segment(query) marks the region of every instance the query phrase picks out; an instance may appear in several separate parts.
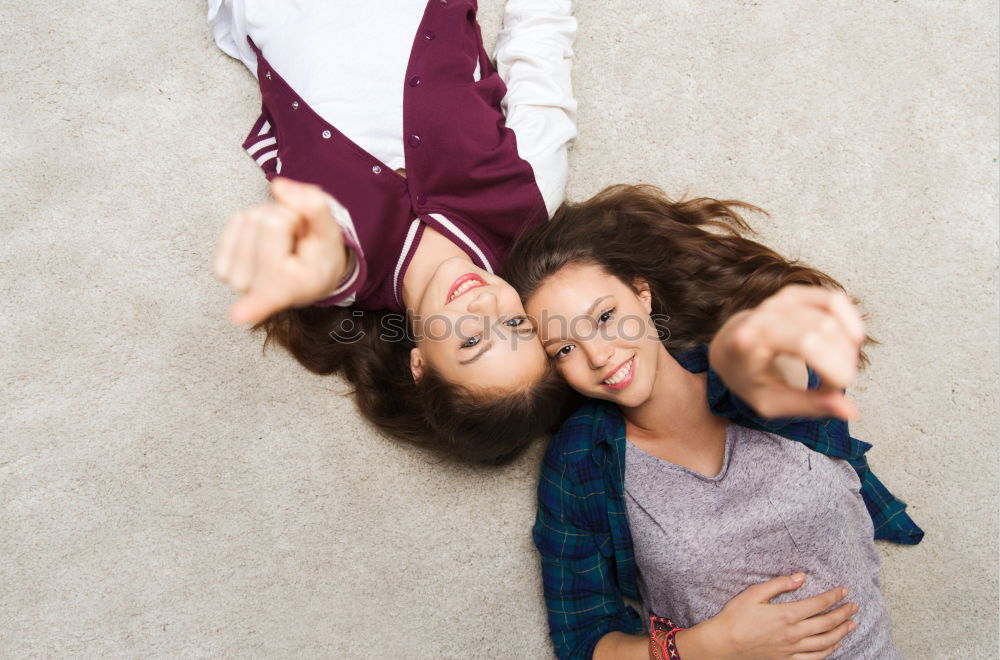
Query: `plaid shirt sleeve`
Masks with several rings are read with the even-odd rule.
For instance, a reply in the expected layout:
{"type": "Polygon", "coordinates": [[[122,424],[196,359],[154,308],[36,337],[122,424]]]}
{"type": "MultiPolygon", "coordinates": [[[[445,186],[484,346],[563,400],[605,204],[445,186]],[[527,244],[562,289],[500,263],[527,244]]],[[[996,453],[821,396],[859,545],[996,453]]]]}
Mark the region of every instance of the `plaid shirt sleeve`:
{"type": "Polygon", "coordinates": [[[580,429],[569,423],[552,442],[544,458],[538,490],[538,509],[533,534],[534,542],[540,553],[544,592],[548,613],[549,628],[556,655],[559,659],[590,659],[597,642],[612,630],[636,635],[643,630],[643,624],[634,609],[626,605],[616,582],[611,538],[606,513],[607,508],[602,475],[589,455],[590,448],[574,448],[562,442],[580,429]],[[603,508],[604,516],[595,514],[603,508]]]}

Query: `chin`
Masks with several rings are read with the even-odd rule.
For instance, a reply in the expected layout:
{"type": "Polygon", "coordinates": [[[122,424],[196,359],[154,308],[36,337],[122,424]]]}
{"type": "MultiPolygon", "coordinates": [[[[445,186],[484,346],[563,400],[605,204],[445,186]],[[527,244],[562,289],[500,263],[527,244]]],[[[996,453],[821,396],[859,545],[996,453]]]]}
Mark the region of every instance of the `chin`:
{"type": "Polygon", "coordinates": [[[631,397],[622,392],[611,391],[602,387],[600,389],[587,393],[586,396],[597,399],[604,400],[614,403],[620,406],[631,407],[631,405],[628,401],[631,397]]]}
{"type": "Polygon", "coordinates": [[[628,408],[636,408],[648,402],[650,395],[649,387],[644,389],[635,389],[631,391],[625,391],[618,393],[618,396],[609,397],[609,400],[612,400],[620,406],[628,408]]]}

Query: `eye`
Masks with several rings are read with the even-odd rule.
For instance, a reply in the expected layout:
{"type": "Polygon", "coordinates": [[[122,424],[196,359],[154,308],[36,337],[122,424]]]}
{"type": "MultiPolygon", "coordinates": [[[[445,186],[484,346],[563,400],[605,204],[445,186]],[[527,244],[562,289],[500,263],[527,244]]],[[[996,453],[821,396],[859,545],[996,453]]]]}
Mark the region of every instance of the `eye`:
{"type": "Polygon", "coordinates": [[[476,346],[480,342],[482,338],[482,334],[478,334],[468,338],[461,344],[460,348],[463,349],[470,348],[476,346]]]}
{"type": "Polygon", "coordinates": [[[555,353],[553,357],[556,359],[560,359],[565,357],[573,350],[574,346],[569,344],[568,344],[559,348],[555,353]]]}
{"type": "Polygon", "coordinates": [[[510,327],[518,327],[524,323],[528,319],[522,315],[521,317],[517,317],[509,319],[503,324],[510,327]]]}
{"type": "Polygon", "coordinates": [[[609,321],[613,316],[617,308],[612,308],[601,312],[598,318],[598,323],[603,324],[609,321]]]}

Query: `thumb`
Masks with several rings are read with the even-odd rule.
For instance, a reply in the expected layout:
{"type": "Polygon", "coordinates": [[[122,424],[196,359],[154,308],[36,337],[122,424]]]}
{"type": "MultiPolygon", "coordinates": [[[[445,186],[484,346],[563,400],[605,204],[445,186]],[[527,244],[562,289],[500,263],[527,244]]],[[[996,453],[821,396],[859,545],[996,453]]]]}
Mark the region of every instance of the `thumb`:
{"type": "Polygon", "coordinates": [[[229,309],[229,317],[232,323],[239,325],[247,325],[259,323],[284,308],[281,304],[276,301],[257,295],[244,295],[235,302],[229,309]]]}
{"type": "Polygon", "coordinates": [[[753,585],[744,590],[741,595],[751,598],[754,602],[763,603],[767,603],[774,598],[783,593],[797,589],[804,583],[805,575],[802,573],[797,573],[790,576],[780,576],[763,583],[753,585]]]}
{"type": "Polygon", "coordinates": [[[331,207],[334,200],[316,185],[303,183],[282,177],[275,177],[271,183],[271,192],[275,200],[297,212],[306,219],[310,231],[315,233],[319,239],[329,235],[336,224],[331,207]]]}
{"type": "Polygon", "coordinates": [[[840,391],[826,390],[811,390],[805,391],[782,385],[769,389],[759,402],[757,412],[762,416],[769,419],[788,417],[824,418],[832,415],[846,419],[857,417],[857,410],[840,391]]]}

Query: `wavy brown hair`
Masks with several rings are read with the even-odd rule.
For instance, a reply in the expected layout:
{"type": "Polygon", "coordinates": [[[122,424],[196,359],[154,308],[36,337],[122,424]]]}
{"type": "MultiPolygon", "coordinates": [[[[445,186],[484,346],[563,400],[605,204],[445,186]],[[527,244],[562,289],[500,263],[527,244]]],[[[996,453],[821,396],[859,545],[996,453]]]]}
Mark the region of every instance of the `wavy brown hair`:
{"type": "Polygon", "coordinates": [[[674,202],[662,190],[650,185],[618,185],[607,188],[586,202],[564,204],[549,223],[535,228],[518,240],[504,266],[504,276],[518,291],[526,302],[548,278],[567,265],[586,263],[597,265],[631,286],[637,277],[645,279],[651,288],[653,317],[668,349],[684,349],[709,342],[726,319],[741,310],[756,306],[788,284],[817,285],[843,291],[843,287],[830,276],[796,260],[790,260],[746,236],[754,232],[739,211],[764,212],[759,208],[740,201],[699,198],[674,202]]]}
{"type": "Polygon", "coordinates": [[[418,383],[411,376],[409,356],[414,344],[405,331],[406,319],[399,313],[362,311],[353,308],[313,306],[282,311],[254,327],[266,331],[265,348],[272,343],[285,347],[305,368],[320,375],[341,374],[353,387],[354,397],[362,415],[388,436],[432,450],[440,456],[470,464],[497,465],[508,463],[521,454],[534,440],[557,425],[567,388],[550,366],[538,382],[516,391],[494,391],[485,385],[473,390],[446,381],[427,364],[418,383]]]}

